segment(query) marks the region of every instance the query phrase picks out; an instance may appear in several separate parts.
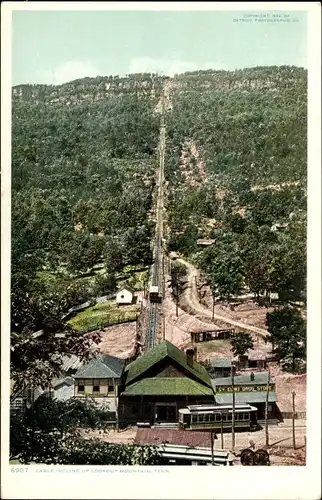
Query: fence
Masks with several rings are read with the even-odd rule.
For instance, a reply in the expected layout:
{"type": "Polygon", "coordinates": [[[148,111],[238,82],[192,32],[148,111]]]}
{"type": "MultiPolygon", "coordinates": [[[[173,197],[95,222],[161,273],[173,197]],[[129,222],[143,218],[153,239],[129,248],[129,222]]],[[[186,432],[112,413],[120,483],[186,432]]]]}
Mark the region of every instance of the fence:
{"type": "Polygon", "coordinates": [[[90,326],[82,328],[81,331],[83,333],[88,333],[92,331],[99,330],[115,325],[120,324],[134,322],[136,322],[138,316],[136,311],[133,311],[133,315],[127,317],[123,314],[113,318],[114,319],[102,319],[102,321],[96,323],[95,325],[91,324],[90,326]]]}
{"type": "Polygon", "coordinates": [[[83,311],[84,310],[96,304],[102,303],[107,301],[116,297],[116,293],[111,293],[111,294],[91,299],[82,304],[73,307],[68,310],[62,317],[63,320],[66,320],[70,318],[74,313],[83,311]]]}

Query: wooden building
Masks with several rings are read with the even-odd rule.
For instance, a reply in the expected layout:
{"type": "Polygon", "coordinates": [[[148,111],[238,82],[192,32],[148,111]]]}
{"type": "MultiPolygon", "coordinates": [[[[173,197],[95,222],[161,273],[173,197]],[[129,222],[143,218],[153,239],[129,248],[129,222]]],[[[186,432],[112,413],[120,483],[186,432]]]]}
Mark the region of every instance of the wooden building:
{"type": "Polygon", "coordinates": [[[234,333],[235,329],[216,329],[218,330],[213,330],[197,332],[190,332],[191,338],[192,343],[204,342],[214,340],[230,339],[232,333],[234,333]]]}
{"type": "Polygon", "coordinates": [[[215,392],[216,404],[223,405],[232,404],[233,400],[233,389],[235,393],[235,403],[240,404],[247,403],[257,408],[257,416],[258,420],[264,419],[267,390],[267,386],[269,389],[268,398],[268,414],[269,418],[279,418],[279,411],[276,404],[277,403],[275,381],[272,377],[268,386],[268,372],[261,372],[255,373],[251,372],[243,375],[236,375],[234,378],[234,388],[233,388],[231,375],[230,377],[213,378],[212,381],[215,392]]]}
{"type": "Polygon", "coordinates": [[[120,383],[120,379],[124,368],[125,360],[113,356],[101,355],[101,356],[94,358],[80,367],[74,376],[75,381],[74,388],[74,395],[81,397],[90,396],[98,398],[103,397],[109,397],[118,398],[118,388],[120,383]]]}
{"type": "Polygon", "coordinates": [[[241,355],[238,356],[238,359],[236,364],[238,370],[256,369],[261,370],[265,368],[267,364],[266,360],[266,356],[265,353],[254,351],[250,351],[249,354],[241,355]]]}
{"type": "Polygon", "coordinates": [[[125,285],[117,292],[116,297],[116,303],[119,305],[127,305],[132,304],[134,296],[134,290],[130,287],[127,285],[125,285]]]}
{"type": "Polygon", "coordinates": [[[231,375],[231,371],[232,357],[211,357],[209,360],[209,371],[212,377],[226,377],[231,375]]]}
{"type": "Polygon", "coordinates": [[[124,371],[120,388],[119,415],[120,421],[128,423],[139,423],[146,425],[156,425],[164,423],[178,423],[178,410],[190,404],[214,404],[214,393],[210,377],[205,368],[196,362],[194,350],[189,350],[185,353],[167,341],[163,341],[128,365],[124,371]]]}

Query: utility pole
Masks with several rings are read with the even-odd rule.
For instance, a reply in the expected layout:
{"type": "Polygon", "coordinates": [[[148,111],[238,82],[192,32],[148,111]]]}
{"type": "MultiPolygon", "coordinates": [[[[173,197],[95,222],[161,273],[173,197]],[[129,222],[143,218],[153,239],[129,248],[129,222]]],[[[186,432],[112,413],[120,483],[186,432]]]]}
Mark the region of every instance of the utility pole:
{"type": "Polygon", "coordinates": [[[215,303],[215,299],[214,292],[212,296],[213,300],[212,315],[212,321],[214,321],[214,315],[215,303]]]}
{"type": "Polygon", "coordinates": [[[223,429],[223,419],[222,410],[221,413],[221,449],[224,449],[224,444],[223,429]]]}
{"type": "Polygon", "coordinates": [[[178,309],[179,293],[179,287],[178,280],[177,278],[176,285],[176,317],[178,317],[178,309]]]}
{"type": "Polygon", "coordinates": [[[231,365],[232,387],[232,394],[233,398],[232,403],[232,450],[234,453],[235,449],[235,383],[234,385],[235,379],[234,381],[235,373],[235,364],[232,360],[231,365]]]}
{"type": "Polygon", "coordinates": [[[295,429],[295,398],[296,394],[293,390],[292,395],[292,428],[293,444],[293,448],[296,449],[295,429]]]}
{"type": "Polygon", "coordinates": [[[211,453],[212,467],[214,464],[214,432],[215,431],[211,430],[211,453]]]}
{"type": "Polygon", "coordinates": [[[113,377],[114,392],[115,406],[116,424],[116,431],[119,432],[119,423],[118,406],[118,386],[115,382],[115,380],[113,377]]]}
{"type": "Polygon", "coordinates": [[[268,370],[268,377],[266,394],[265,411],[265,429],[266,447],[270,446],[269,445],[269,441],[268,422],[268,410],[269,394],[270,376],[270,370],[268,370]]]}

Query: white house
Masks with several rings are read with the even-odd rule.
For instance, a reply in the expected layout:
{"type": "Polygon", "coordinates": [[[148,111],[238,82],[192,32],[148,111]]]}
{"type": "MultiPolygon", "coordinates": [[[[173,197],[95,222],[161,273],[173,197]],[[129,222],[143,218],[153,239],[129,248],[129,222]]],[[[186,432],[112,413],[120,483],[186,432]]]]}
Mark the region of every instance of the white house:
{"type": "Polygon", "coordinates": [[[116,302],[119,306],[120,305],[132,304],[134,293],[132,289],[129,286],[125,285],[117,292],[116,297],[116,302]]]}

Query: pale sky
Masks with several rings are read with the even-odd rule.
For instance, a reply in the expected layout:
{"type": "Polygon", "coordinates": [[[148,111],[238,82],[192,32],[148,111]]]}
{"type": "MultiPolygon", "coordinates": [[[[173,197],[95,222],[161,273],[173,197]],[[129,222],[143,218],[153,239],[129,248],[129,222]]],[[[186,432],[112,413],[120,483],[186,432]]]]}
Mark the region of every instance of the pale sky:
{"type": "Polygon", "coordinates": [[[307,67],[307,12],[275,11],[203,11],[199,12],[113,11],[13,11],[12,16],[12,84],[35,83],[60,84],[78,78],[145,72],[155,72],[171,76],[176,73],[200,69],[235,69],[255,66],[278,65],[291,65],[307,67]],[[249,15],[262,13],[270,16],[263,21],[249,15]],[[272,22],[274,14],[280,14],[285,21],[272,22]]]}

